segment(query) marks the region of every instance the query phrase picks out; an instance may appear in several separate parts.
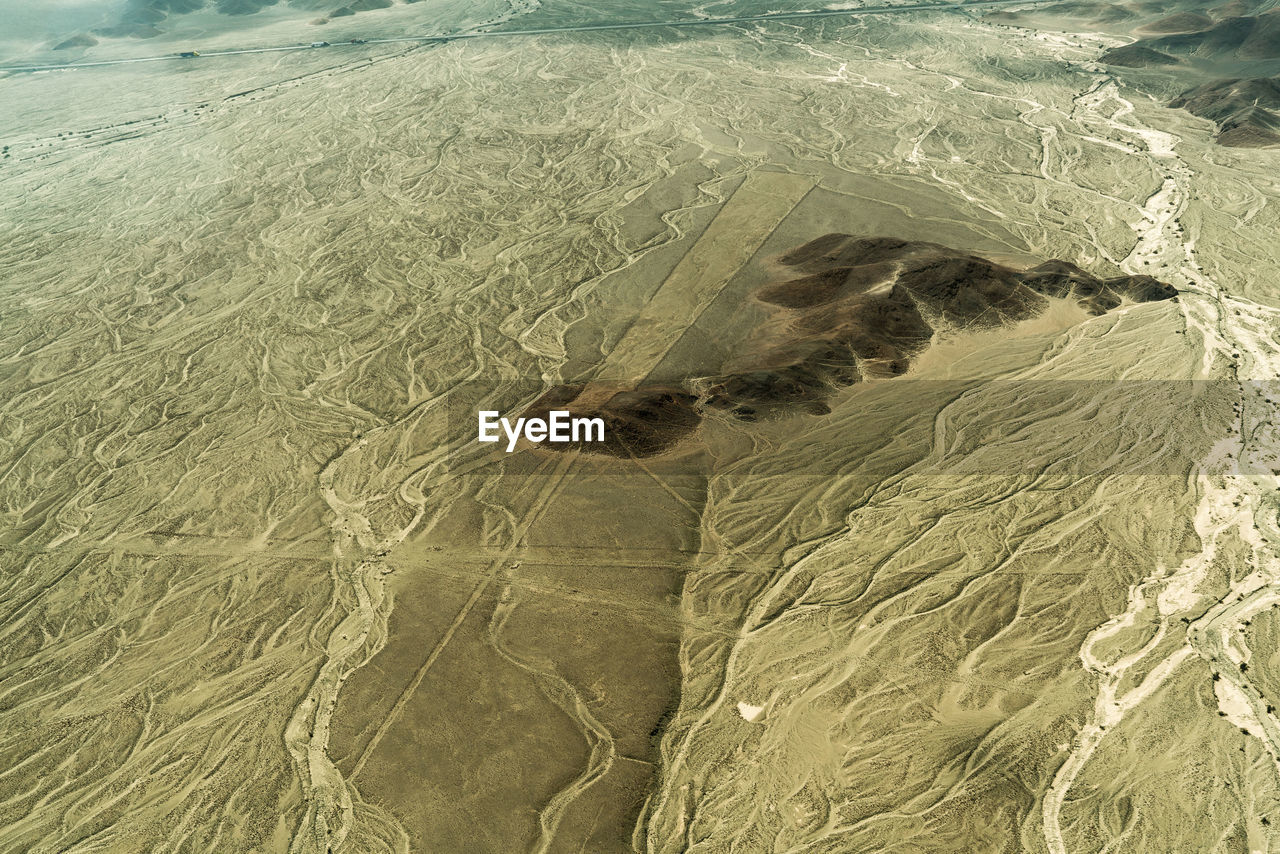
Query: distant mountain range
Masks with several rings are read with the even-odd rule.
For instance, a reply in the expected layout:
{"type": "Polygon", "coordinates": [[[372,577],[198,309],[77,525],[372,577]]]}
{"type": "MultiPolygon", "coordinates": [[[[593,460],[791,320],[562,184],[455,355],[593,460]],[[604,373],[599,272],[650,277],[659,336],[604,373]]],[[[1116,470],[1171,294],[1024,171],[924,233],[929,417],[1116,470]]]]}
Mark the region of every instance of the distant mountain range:
{"type": "MultiPolygon", "coordinates": [[[[1108,64],[1127,67],[1173,66],[1201,61],[1219,69],[1234,62],[1256,67],[1258,63],[1280,60],[1280,9],[1253,15],[1233,15],[1215,18],[1199,12],[1183,11],[1146,24],[1137,30],[1151,34],[1125,46],[1108,51],[1101,59],[1108,64]]],[[[1215,121],[1218,126],[1217,141],[1226,146],[1254,148],[1280,146],[1280,76],[1215,78],[1185,91],[1168,103],[1170,107],[1185,109],[1195,115],[1215,121]]]]}
{"type": "Polygon", "coordinates": [[[1086,26],[1102,32],[1135,37],[1133,42],[1103,52],[1101,61],[1113,67],[1167,71],[1186,88],[1167,104],[1218,123],[1215,141],[1226,146],[1248,148],[1280,146],[1280,8],[1276,0],[1230,0],[1226,3],[1198,2],[1194,0],[1141,0],[1119,3],[1108,0],[1067,0],[1013,11],[1000,10],[987,13],[992,21],[1021,25],[1086,26]]]}
{"type": "Polygon", "coordinates": [[[1226,17],[1216,21],[1206,15],[1186,12],[1169,16],[1142,27],[1140,31],[1165,33],[1148,36],[1104,56],[1104,60],[1110,61],[1117,54],[1133,53],[1135,49],[1169,57],[1169,62],[1176,62],[1179,57],[1212,59],[1216,61],[1233,60],[1251,61],[1280,59],[1280,10],[1273,10],[1262,14],[1226,17]]]}
{"type": "Polygon", "coordinates": [[[1170,102],[1170,106],[1185,109],[1194,114],[1217,122],[1219,129],[1216,139],[1221,144],[1236,147],[1267,147],[1280,145],[1280,92],[1280,76],[1267,78],[1251,78],[1216,80],[1186,91],[1170,102]]]}
{"type": "MultiPolygon", "coordinates": [[[[393,5],[393,0],[291,0],[128,0],[113,23],[96,27],[68,38],[54,46],[53,50],[69,50],[94,46],[99,38],[152,38],[166,34],[175,18],[199,12],[209,12],[226,16],[249,16],[272,7],[284,7],[306,14],[317,12],[327,13],[329,17],[343,17],[370,10],[386,8],[393,5]]],[[[411,3],[417,0],[398,0],[404,3],[411,3]]]]}

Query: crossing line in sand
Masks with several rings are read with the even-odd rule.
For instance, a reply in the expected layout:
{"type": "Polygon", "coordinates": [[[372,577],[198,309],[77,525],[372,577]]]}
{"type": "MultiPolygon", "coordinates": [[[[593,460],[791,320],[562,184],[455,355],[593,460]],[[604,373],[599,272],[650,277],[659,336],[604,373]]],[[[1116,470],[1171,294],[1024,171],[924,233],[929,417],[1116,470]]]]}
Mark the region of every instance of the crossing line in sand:
{"type": "Polygon", "coordinates": [[[728,282],[755,254],[780,223],[812,189],[817,182],[809,176],[778,172],[751,172],[666,278],[602,363],[599,372],[601,379],[637,383],[645,379],[722,291],[728,282]]]}
{"type": "MultiPolygon", "coordinates": [[[[605,377],[617,371],[636,382],[644,379],[722,291],[734,274],[752,258],[776,227],[816,185],[812,177],[777,172],[751,172],[677,264],[602,363],[601,372],[605,377]]],[[[497,555],[441,638],[433,646],[367,744],[363,747],[348,779],[356,779],[384,737],[403,715],[404,708],[472,610],[498,577],[507,561],[523,547],[525,534],[550,505],[578,456],[574,452],[561,458],[519,525],[512,545],[497,555]]]]}

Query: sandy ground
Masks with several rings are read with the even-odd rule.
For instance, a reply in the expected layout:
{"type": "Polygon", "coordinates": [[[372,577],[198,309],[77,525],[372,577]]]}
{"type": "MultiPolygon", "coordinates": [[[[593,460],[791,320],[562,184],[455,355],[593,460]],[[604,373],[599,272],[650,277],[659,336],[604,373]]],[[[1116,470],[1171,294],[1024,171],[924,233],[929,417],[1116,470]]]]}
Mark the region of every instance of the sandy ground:
{"type": "Polygon", "coordinates": [[[1208,123],[1160,107],[1092,62],[1107,38],[993,28],[968,16],[759,24],[708,33],[595,34],[193,65],[4,77],[0,97],[22,120],[4,131],[0,202],[0,562],[0,848],[31,851],[1125,851],[1274,851],[1278,787],[1276,507],[1276,178],[1272,153],[1212,149],[1208,123]],[[1147,273],[1177,286],[1180,297],[1088,317],[1067,300],[1012,328],[945,329],[908,375],[842,390],[826,412],[749,423],[715,415],[675,451],[638,462],[530,449],[508,456],[473,442],[477,408],[517,411],[555,384],[602,377],[633,382],[715,372],[764,316],[750,293],[777,272],[770,259],[829,230],[931,240],[1017,265],[1061,257],[1100,275],[1147,273]]]}

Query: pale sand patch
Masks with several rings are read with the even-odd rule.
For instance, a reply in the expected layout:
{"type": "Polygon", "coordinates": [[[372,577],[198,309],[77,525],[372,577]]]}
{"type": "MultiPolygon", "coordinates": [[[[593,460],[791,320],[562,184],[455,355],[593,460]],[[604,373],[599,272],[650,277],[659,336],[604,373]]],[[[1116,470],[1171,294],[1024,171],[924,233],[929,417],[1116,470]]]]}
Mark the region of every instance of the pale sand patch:
{"type": "Polygon", "coordinates": [[[938,333],[929,348],[914,359],[910,374],[916,376],[944,378],[971,373],[970,369],[978,366],[969,364],[973,355],[1013,338],[1045,336],[1071,328],[1092,318],[1074,299],[1050,299],[1048,308],[1037,316],[1014,324],[975,332],[955,331],[938,333]]]}

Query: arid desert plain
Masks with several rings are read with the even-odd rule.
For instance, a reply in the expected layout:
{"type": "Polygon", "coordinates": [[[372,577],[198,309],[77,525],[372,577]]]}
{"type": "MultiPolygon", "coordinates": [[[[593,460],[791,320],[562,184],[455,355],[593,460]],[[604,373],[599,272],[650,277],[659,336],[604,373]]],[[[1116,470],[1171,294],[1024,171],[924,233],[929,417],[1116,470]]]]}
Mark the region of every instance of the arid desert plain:
{"type": "Polygon", "coordinates": [[[959,852],[1254,854],[1280,851],[1280,205],[1280,116],[1268,107],[1280,13],[1265,1],[767,5],[753,0],[298,2],[167,0],[31,4],[2,0],[0,50],[0,853],[829,854],[959,852]],[[555,410],[604,423],[604,441],[477,440],[481,412],[531,419],[555,410]]]}

